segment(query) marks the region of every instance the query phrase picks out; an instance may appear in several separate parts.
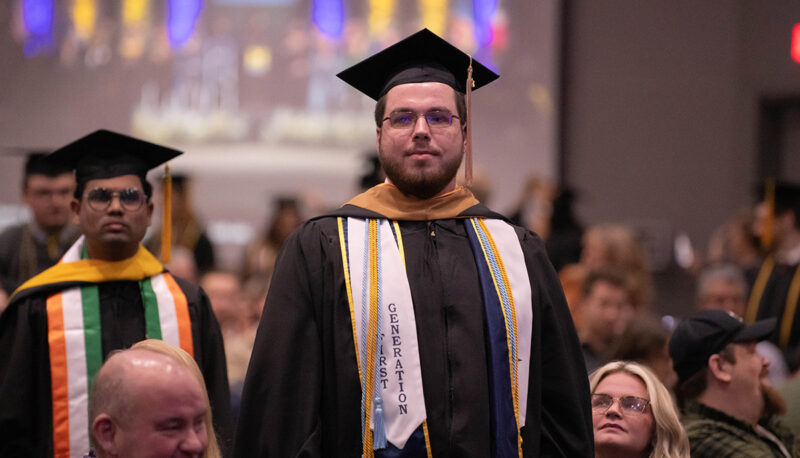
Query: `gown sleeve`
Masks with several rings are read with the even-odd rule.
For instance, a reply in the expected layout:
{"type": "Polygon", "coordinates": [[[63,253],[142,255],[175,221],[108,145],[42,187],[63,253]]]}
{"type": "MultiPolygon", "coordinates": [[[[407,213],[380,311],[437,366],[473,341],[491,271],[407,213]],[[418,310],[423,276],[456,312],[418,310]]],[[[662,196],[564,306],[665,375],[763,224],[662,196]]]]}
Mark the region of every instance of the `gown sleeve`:
{"type": "Polygon", "coordinates": [[[322,291],[320,271],[323,267],[322,234],[312,229],[314,225],[308,223],[290,236],[278,258],[256,337],[253,351],[243,389],[241,413],[238,421],[234,457],[249,457],[322,456],[321,443],[321,408],[323,369],[321,339],[314,311],[314,291],[322,291]]]}
{"type": "Polygon", "coordinates": [[[28,299],[12,303],[0,316],[0,456],[42,456],[53,455],[50,449],[52,442],[51,436],[52,430],[50,416],[49,356],[47,344],[45,306],[43,300],[28,299]]]}
{"type": "Polygon", "coordinates": [[[527,439],[540,445],[538,452],[534,451],[530,456],[552,457],[593,457],[593,436],[588,379],[578,338],[558,278],[546,254],[541,239],[527,231],[522,236],[523,249],[531,283],[534,305],[532,355],[539,358],[538,363],[533,361],[529,393],[538,393],[533,396],[529,395],[526,425],[527,429],[539,422],[539,437],[527,439]]]}

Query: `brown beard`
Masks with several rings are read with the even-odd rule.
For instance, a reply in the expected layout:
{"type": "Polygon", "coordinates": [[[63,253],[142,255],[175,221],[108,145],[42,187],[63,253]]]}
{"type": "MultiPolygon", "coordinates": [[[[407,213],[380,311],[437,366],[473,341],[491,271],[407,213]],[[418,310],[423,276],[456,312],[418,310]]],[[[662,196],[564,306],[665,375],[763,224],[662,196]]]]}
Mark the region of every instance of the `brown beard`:
{"type": "Polygon", "coordinates": [[[764,410],[763,408],[762,418],[766,419],[778,415],[785,415],[787,410],[787,403],[779,392],[769,384],[761,383],[761,390],[764,401],[764,410]]]}
{"type": "Polygon", "coordinates": [[[443,163],[441,170],[430,172],[409,171],[403,167],[402,160],[386,159],[381,148],[379,151],[379,158],[384,171],[390,182],[404,193],[424,200],[435,196],[450,183],[457,174],[463,154],[451,161],[443,163]]]}

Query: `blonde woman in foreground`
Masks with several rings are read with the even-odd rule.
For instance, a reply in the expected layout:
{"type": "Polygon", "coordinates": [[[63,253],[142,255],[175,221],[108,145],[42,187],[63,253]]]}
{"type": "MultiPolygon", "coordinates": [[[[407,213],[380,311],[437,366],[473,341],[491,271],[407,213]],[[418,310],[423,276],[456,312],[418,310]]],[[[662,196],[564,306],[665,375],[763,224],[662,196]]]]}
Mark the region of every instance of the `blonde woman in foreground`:
{"type": "Polygon", "coordinates": [[[687,458],[691,455],[687,436],[680,422],[672,399],[667,389],[649,369],[637,363],[621,361],[614,361],[603,366],[592,373],[589,378],[590,385],[596,458],[622,458],[626,457],[649,458],[687,458]]]}

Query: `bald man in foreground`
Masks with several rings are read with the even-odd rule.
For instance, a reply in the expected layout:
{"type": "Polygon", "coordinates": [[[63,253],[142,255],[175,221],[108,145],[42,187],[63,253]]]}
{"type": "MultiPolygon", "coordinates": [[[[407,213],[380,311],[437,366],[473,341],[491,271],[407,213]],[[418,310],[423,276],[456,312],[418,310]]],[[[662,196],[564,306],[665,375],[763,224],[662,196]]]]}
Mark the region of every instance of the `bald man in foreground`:
{"type": "Polygon", "coordinates": [[[213,431],[208,396],[201,372],[192,358],[182,350],[158,340],[147,340],[138,343],[129,349],[113,354],[97,373],[92,386],[90,402],[91,434],[96,457],[146,457],[150,458],[185,457],[218,458],[220,454],[213,431]]]}

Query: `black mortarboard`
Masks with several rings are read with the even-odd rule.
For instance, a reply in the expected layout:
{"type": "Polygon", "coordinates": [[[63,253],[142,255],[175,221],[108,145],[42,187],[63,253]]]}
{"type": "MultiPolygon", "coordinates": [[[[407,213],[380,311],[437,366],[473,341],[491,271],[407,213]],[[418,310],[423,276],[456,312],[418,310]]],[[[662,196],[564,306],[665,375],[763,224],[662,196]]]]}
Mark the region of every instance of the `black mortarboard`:
{"type": "Polygon", "coordinates": [[[55,163],[48,159],[48,153],[42,152],[29,152],[27,156],[24,169],[24,175],[27,176],[34,174],[45,175],[45,176],[54,177],[66,173],[71,172],[71,168],[62,164],[55,163]]]}
{"type": "MultiPolygon", "coordinates": [[[[137,175],[145,186],[147,172],[152,169],[182,154],[180,151],[107,130],[97,130],[53,152],[48,158],[55,163],[63,164],[76,170],[76,180],[79,189],[90,180],[110,178],[125,175],[137,175]]],[[[167,165],[165,173],[163,190],[164,198],[162,228],[162,261],[169,264],[171,256],[171,214],[172,182],[167,165]]]]}
{"type": "Polygon", "coordinates": [[[780,212],[790,209],[798,213],[798,217],[800,217],[800,185],[783,181],[777,181],[775,184],[774,197],[776,210],[780,212]]]}
{"type": "MultiPolygon", "coordinates": [[[[446,84],[461,93],[466,93],[466,84],[471,57],[427,29],[423,29],[414,34],[371,56],[336,75],[344,81],[375,100],[379,99],[395,86],[402,84],[425,82],[438,82],[446,84]]],[[[474,84],[473,91],[497,79],[500,76],[473,59],[472,63],[474,84]]]]}
{"type": "Polygon", "coordinates": [[[669,343],[669,352],[673,362],[673,367],[678,376],[680,381],[684,381],[707,365],[710,356],[721,351],[728,343],[735,343],[758,342],[767,338],[774,332],[776,325],[776,317],[766,319],[747,325],[741,319],[728,312],[720,310],[703,310],[682,321],[675,329],[669,343]]]}
{"type": "Polygon", "coordinates": [[[89,180],[109,178],[131,174],[136,175],[144,180],[149,170],[183,153],[182,152],[125,135],[105,130],[98,130],[75,141],[53,152],[48,159],[58,164],[62,164],[75,169],[76,173],[76,180],[79,185],[84,184],[89,180]]]}

